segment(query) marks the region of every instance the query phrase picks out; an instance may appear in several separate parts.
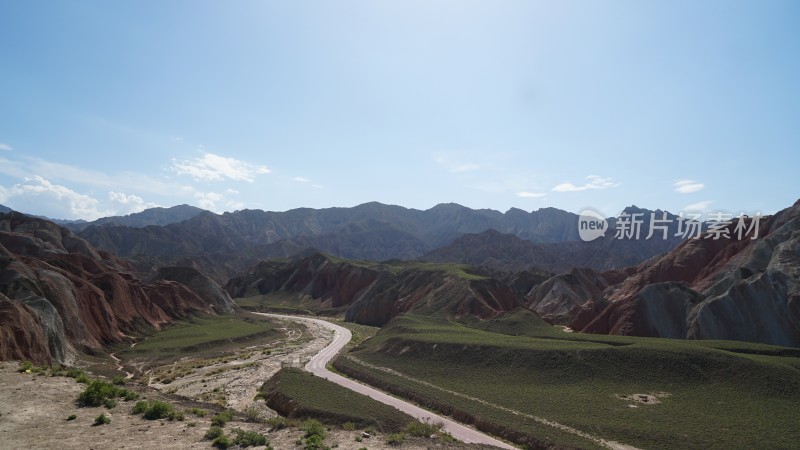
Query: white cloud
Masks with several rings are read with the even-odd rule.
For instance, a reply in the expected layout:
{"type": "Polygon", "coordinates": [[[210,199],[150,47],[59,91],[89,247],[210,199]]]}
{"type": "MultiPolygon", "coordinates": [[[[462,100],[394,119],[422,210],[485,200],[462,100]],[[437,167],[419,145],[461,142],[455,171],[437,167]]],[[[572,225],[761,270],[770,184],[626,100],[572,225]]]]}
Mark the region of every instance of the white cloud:
{"type": "Polygon", "coordinates": [[[518,192],[517,195],[518,197],[527,198],[541,198],[546,196],[547,194],[545,193],[533,192],[521,191],[523,192],[518,192]]]}
{"type": "Polygon", "coordinates": [[[120,192],[110,191],[108,194],[109,200],[113,203],[122,206],[122,210],[119,214],[128,214],[140,212],[149,208],[158,207],[158,204],[150,202],[146,202],[139,196],[131,194],[130,195],[120,192]]]}
{"type": "Polygon", "coordinates": [[[100,209],[100,203],[96,198],[76,192],[64,186],[55,184],[40,176],[34,176],[3,191],[4,200],[12,203],[16,209],[24,212],[32,210],[26,205],[35,202],[37,210],[46,210],[45,214],[55,218],[63,218],[91,220],[106,216],[113,215],[114,211],[100,209]]]}
{"type": "Polygon", "coordinates": [[[294,177],[293,180],[299,182],[306,183],[310,182],[309,178],[298,176],[296,177],[294,177]]]}
{"type": "Polygon", "coordinates": [[[230,188],[228,188],[227,187],[226,192],[230,194],[237,195],[241,193],[238,190],[230,188]]]}
{"type": "Polygon", "coordinates": [[[216,204],[225,198],[221,194],[213,192],[209,192],[205,193],[201,192],[196,192],[194,195],[198,202],[199,207],[208,210],[218,212],[216,204]]]}
{"type": "Polygon", "coordinates": [[[314,188],[324,188],[324,186],[317,184],[312,184],[311,186],[314,188]]]}
{"type": "Polygon", "coordinates": [[[253,182],[257,175],[271,173],[270,169],[263,165],[255,165],[233,158],[220,156],[215,154],[206,152],[202,157],[190,160],[182,161],[173,160],[171,169],[180,175],[188,175],[198,181],[218,181],[226,179],[241,181],[253,182]]]}
{"type": "Polygon", "coordinates": [[[610,178],[605,178],[593,175],[591,175],[586,177],[587,183],[577,186],[570,182],[566,182],[558,185],[552,188],[552,191],[559,192],[576,192],[590,190],[604,190],[610,188],[619,186],[620,182],[615,182],[610,178]]]}
{"type": "Polygon", "coordinates": [[[682,209],[685,211],[692,211],[697,212],[707,210],[713,202],[710,199],[705,201],[697,202],[686,206],[682,209]]]}
{"type": "Polygon", "coordinates": [[[0,143],[0,150],[8,151],[12,151],[14,149],[9,145],[4,143],[0,143]]]}
{"type": "Polygon", "coordinates": [[[697,192],[705,188],[704,183],[700,183],[693,180],[677,180],[673,185],[675,189],[673,191],[684,194],[697,192]]]}

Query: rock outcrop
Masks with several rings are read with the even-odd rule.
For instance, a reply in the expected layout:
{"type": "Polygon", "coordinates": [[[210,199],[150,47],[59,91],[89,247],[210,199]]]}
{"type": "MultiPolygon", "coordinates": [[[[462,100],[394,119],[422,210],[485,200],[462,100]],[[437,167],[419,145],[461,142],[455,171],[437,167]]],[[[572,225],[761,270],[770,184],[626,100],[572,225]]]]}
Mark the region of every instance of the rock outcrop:
{"type": "Polygon", "coordinates": [[[231,279],[225,289],[234,297],[283,292],[314,299],[332,308],[344,308],[346,320],[364,324],[380,326],[402,313],[413,309],[458,318],[468,315],[484,318],[493,317],[520,305],[521,297],[506,285],[494,279],[462,273],[438,266],[399,262],[395,265],[361,263],[335,259],[317,252],[307,257],[287,262],[267,261],[260,263],[245,275],[231,279]]]}
{"type": "MultiPolygon", "coordinates": [[[[606,272],[599,275],[599,279],[590,277],[567,280],[557,277],[535,288],[529,296],[529,304],[544,316],[551,312],[562,321],[570,321],[571,328],[588,332],[677,338],[737,340],[800,347],[800,201],[791,207],[759,221],[758,239],[751,239],[752,234],[738,238],[736,231],[737,220],[727,227],[730,238],[713,239],[709,233],[698,239],[687,240],[668,253],[622,271],[606,272]]],[[[754,225],[750,219],[744,225],[754,225]]]]}
{"type": "Polygon", "coordinates": [[[191,276],[161,276],[145,281],[138,278],[129,264],[108,253],[96,250],[89,243],[51,222],[12,212],[0,215],[0,335],[0,359],[30,359],[40,363],[67,362],[79,351],[96,350],[105,345],[126,339],[126,332],[142,326],[158,327],[194,312],[214,313],[228,311],[235,306],[221,291],[214,293],[213,283],[194,272],[188,272],[191,276]]]}

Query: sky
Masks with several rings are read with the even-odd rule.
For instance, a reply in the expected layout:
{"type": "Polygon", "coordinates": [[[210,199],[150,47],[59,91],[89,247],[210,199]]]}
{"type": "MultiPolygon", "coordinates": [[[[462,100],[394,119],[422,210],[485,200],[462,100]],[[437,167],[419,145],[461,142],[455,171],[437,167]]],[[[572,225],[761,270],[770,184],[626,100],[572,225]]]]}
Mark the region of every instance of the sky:
{"type": "Polygon", "coordinates": [[[550,206],[576,212],[588,207],[612,216],[628,205],[679,212],[691,210],[771,213],[792,205],[800,196],[800,2],[792,0],[548,1],[168,1],[164,2],[61,0],[0,1],[0,203],[16,210],[61,219],[91,219],[186,203],[217,212],[253,209],[280,211],[301,207],[346,207],[372,201],[423,209],[450,201],[474,208],[534,210],[550,206]]]}

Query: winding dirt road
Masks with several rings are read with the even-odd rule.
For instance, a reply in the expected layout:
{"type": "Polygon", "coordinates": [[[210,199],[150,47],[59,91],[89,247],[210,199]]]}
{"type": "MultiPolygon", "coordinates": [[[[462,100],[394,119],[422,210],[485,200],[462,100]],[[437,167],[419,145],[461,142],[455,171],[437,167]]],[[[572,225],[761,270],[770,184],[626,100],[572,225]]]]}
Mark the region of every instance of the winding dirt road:
{"type": "Polygon", "coordinates": [[[282,319],[309,322],[324,326],[334,332],[333,341],[319,352],[306,364],[305,369],[314,374],[354,391],[370,397],[375,400],[393,407],[420,420],[444,423],[444,429],[457,439],[467,443],[484,444],[504,449],[513,450],[515,447],[445,417],[438,415],[373,388],[329,371],[326,366],[352,338],[351,332],[345,328],[323,320],[294,316],[274,314],[259,313],[266,316],[282,319]]]}

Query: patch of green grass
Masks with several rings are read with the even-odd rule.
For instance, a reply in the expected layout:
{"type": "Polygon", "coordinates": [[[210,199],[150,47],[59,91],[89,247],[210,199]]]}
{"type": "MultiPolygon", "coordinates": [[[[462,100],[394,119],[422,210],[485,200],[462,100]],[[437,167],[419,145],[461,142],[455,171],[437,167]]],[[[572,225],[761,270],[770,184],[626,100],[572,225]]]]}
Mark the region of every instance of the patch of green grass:
{"type": "Polygon", "coordinates": [[[280,411],[296,418],[317,418],[324,421],[338,424],[351,423],[355,426],[375,426],[385,430],[398,431],[414,420],[410,416],[361,394],[357,393],[299,369],[287,368],[279,371],[262,387],[269,406],[274,398],[280,403],[285,403],[285,399],[291,399],[292,409],[288,411],[280,411]]]}
{"type": "Polygon", "coordinates": [[[358,359],[339,358],[335,365],[341,371],[379,384],[450,414],[457,410],[482,419],[484,430],[501,432],[503,426],[523,433],[540,443],[595,448],[599,443],[538,422],[530,417],[551,420],[595,436],[645,448],[665,449],[792,448],[800,441],[800,409],[800,352],[796,349],[733,342],[675,340],[566,333],[542,326],[542,321],[530,313],[520,312],[495,320],[466,325],[434,317],[402,315],[350,354],[358,359]],[[628,394],[663,394],[659,404],[642,404],[623,399],[628,394]],[[399,376],[380,368],[392,369],[405,376],[399,376]]]}
{"type": "Polygon", "coordinates": [[[72,421],[78,418],[77,417],[75,414],[71,414],[73,415],[68,416],[66,420],[67,421],[72,421]]]}
{"type": "Polygon", "coordinates": [[[212,446],[216,448],[225,449],[229,448],[232,445],[230,440],[229,437],[223,434],[216,438],[212,441],[212,446]]]}
{"type": "Polygon", "coordinates": [[[131,359],[145,357],[155,363],[169,361],[188,355],[207,357],[226,354],[254,341],[261,341],[281,338],[283,334],[271,319],[247,313],[237,315],[199,316],[177,322],[153,334],[132,348],[126,349],[118,353],[122,359],[131,359]]]}

